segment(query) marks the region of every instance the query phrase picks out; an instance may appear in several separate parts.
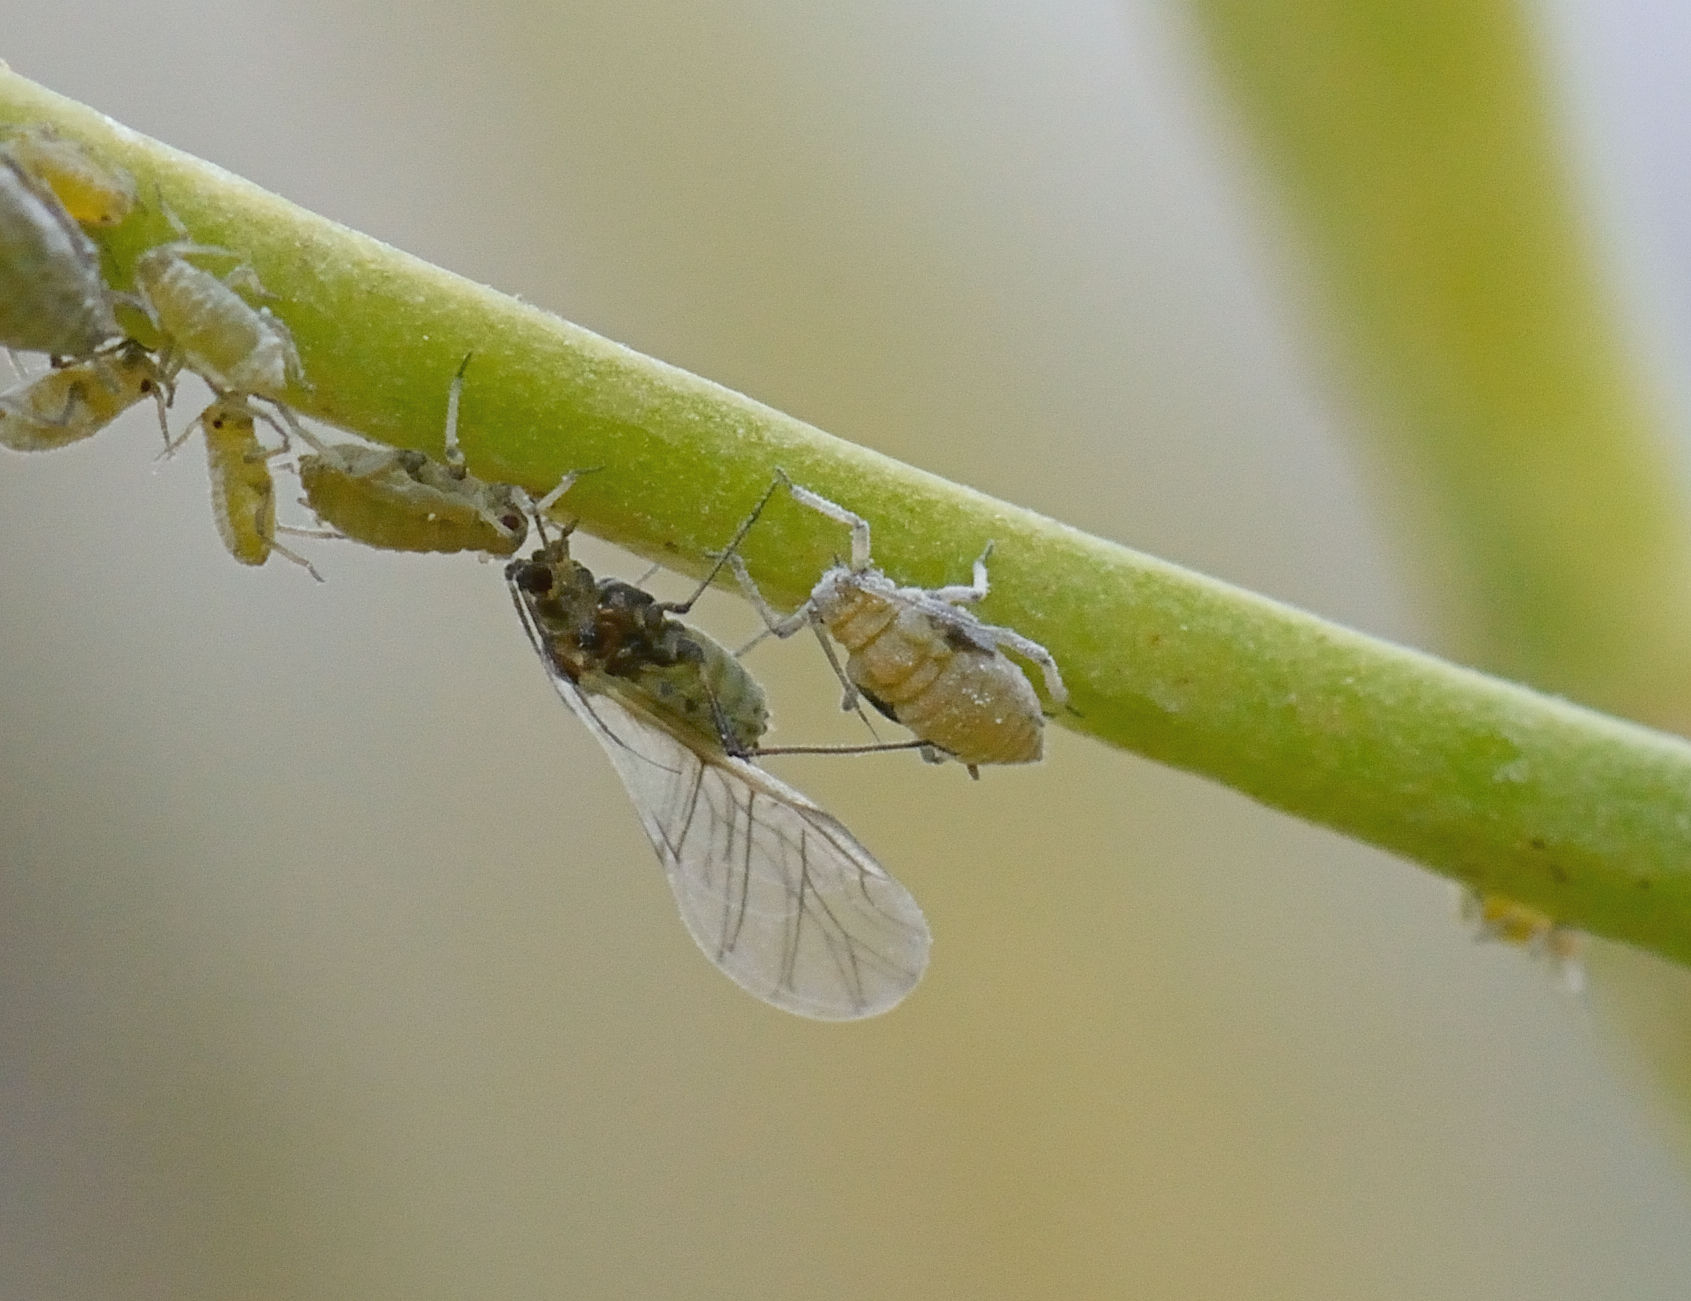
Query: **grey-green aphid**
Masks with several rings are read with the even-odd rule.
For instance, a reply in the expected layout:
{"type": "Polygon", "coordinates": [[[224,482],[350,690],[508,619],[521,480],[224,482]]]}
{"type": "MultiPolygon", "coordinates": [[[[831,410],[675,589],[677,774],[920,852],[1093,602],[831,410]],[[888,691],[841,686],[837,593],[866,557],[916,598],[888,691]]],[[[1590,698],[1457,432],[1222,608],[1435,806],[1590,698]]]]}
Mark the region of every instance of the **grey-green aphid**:
{"type": "Polygon", "coordinates": [[[170,378],[144,346],[129,338],[112,349],[104,349],[83,360],[55,367],[0,394],[0,444],[14,451],[43,451],[63,447],[98,433],[129,408],[151,396],[156,402],[160,426],[168,441],[165,415],[172,388],[170,378]]]}
{"type": "Polygon", "coordinates": [[[463,381],[462,365],[448,390],[444,460],[436,460],[419,451],[369,447],[358,443],[325,444],[305,430],[296,431],[317,450],[299,457],[298,470],[307,503],[321,521],[348,538],[379,549],[447,553],[471,551],[501,556],[511,556],[523,545],[528,528],[523,496],[513,485],[485,482],[468,473],[457,438],[457,418],[463,381]]]}
{"type": "Polygon", "coordinates": [[[89,356],[120,336],[112,295],[101,270],[99,250],[66,211],[54,193],[0,149],[0,347],[79,359],[89,356]]]}
{"type": "Polygon", "coordinates": [[[751,762],[769,718],[762,689],[725,648],[672,616],[671,608],[630,583],[596,577],[569,555],[567,533],[506,567],[506,577],[528,634],[558,694],[606,750],[661,861],[688,931],[709,959],[741,987],[782,1010],[824,1020],[860,1019],[891,1009],[916,985],[926,967],[930,945],[928,926],[915,900],[834,817],[751,762]]]}

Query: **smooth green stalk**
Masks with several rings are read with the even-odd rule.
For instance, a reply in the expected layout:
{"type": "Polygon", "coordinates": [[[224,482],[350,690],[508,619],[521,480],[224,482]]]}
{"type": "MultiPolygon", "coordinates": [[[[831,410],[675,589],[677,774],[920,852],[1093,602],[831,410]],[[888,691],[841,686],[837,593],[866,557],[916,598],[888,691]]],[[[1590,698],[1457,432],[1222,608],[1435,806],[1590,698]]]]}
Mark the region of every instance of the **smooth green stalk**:
{"type": "MultiPolygon", "coordinates": [[[[699,573],[779,467],[873,519],[878,562],[904,582],[959,581],[988,538],[997,542],[987,616],[1046,643],[1062,666],[1075,707],[1058,721],[1111,743],[1225,782],[1265,803],[1398,852],[1450,876],[1540,905],[1566,921],[1691,962],[1691,745],[1368,637],[1068,528],[843,442],[766,407],[318,218],[208,165],[117,128],[96,114],[9,74],[0,74],[0,122],[49,120],[159,193],[199,239],[241,250],[275,296],[275,309],[294,329],[311,386],[293,395],[299,411],[384,442],[438,451],[447,383],[465,352],[475,352],[461,411],[461,438],[476,473],[544,490],[569,468],[602,465],[569,495],[585,529],[684,571],[699,573]]],[[[780,498],[746,541],[746,559],[772,598],[794,605],[846,541],[838,528],[780,498]]],[[[120,283],[137,251],[169,232],[158,217],[134,219],[104,243],[120,283]]]]}

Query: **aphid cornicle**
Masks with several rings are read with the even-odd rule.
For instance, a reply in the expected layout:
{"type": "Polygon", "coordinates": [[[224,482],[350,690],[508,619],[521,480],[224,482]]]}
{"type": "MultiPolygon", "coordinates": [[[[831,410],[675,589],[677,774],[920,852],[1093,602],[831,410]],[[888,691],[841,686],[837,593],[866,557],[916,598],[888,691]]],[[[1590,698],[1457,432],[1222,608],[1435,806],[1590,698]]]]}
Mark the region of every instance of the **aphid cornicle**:
{"type": "Polygon", "coordinates": [[[110,292],[101,271],[99,251],[65,210],[53,192],[0,150],[0,347],[84,359],[120,336],[110,292]]]}
{"type": "Polygon", "coordinates": [[[379,549],[447,553],[472,551],[501,556],[514,555],[526,538],[528,525],[519,490],[508,484],[487,483],[468,473],[456,436],[458,404],[463,380],[462,366],[449,388],[444,459],[440,462],[418,451],[368,447],[360,444],[323,444],[305,430],[297,430],[317,451],[300,456],[297,468],[307,503],[320,520],[346,537],[379,549]]]}
{"type": "Polygon", "coordinates": [[[299,564],[321,581],[311,563],[276,542],[275,486],[268,461],[286,448],[268,451],[257,436],[256,421],[261,418],[243,397],[224,395],[213,401],[174,445],[178,446],[197,425],[204,435],[214,517],[222,541],[233,558],[243,565],[262,566],[273,552],[299,564]]]}
{"type": "Polygon", "coordinates": [[[108,228],[121,223],[134,208],[137,196],[134,179],[121,168],[107,166],[97,161],[77,142],[61,136],[50,124],[38,123],[14,129],[0,143],[0,150],[9,155],[23,170],[51,189],[69,215],[80,224],[108,228]]]}
{"type": "Polygon", "coordinates": [[[570,557],[566,535],[506,567],[506,577],[528,633],[559,695],[602,744],[628,791],[665,871],[688,931],[708,958],[741,987],[782,1010],[829,1021],[862,1018],[890,1009],[914,987],[925,969],[930,942],[926,922],[913,898],[836,819],[744,757],[754,750],[768,722],[762,690],[724,647],[670,616],[666,607],[632,584],[596,578],[570,557]]]}
{"type": "Polygon", "coordinates": [[[150,397],[156,401],[161,429],[165,429],[165,413],[171,389],[170,381],[151,354],[134,340],[126,340],[114,349],[104,350],[84,360],[57,367],[0,394],[0,444],[15,451],[42,451],[63,447],[96,434],[132,406],[150,397]]]}
{"type": "Polygon", "coordinates": [[[872,565],[868,521],[780,475],[731,543],[726,558],[772,633],[784,639],[807,626],[825,628],[849,653],[842,670],[825,638],[821,643],[846,689],[844,708],[854,708],[858,694],[923,741],[974,770],[978,765],[1029,763],[1041,759],[1044,717],[1039,699],[1022,670],[1002,653],[1003,646],[1040,666],[1051,701],[1062,706],[1068,699],[1056,662],[1043,646],[1009,629],[983,623],[961,605],[987,596],[987,552],[974,562],[972,585],[928,589],[900,586],[872,565]],[[797,502],[851,527],[851,559],[825,571],[806,602],[784,619],[764,601],[734,547],[783,482],[797,502]]]}
{"type": "Polygon", "coordinates": [[[134,269],[135,289],[148,316],[165,340],[161,353],[169,366],[194,371],[219,393],[254,395],[281,404],[290,381],[301,377],[300,359],[287,326],[266,307],[253,307],[227,281],[236,280],[257,291],[263,292],[251,270],[242,263],[223,279],[187,260],[192,256],[239,257],[232,250],[182,240],[151,247],[137,258],[134,269]]]}

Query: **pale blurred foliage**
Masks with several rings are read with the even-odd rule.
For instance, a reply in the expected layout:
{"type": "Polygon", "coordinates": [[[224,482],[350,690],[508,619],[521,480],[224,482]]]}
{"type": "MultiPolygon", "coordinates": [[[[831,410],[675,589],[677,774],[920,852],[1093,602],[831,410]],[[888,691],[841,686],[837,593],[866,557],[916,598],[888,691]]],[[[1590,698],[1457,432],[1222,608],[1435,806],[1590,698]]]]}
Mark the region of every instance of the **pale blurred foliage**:
{"type": "MultiPolygon", "coordinates": [[[[937,938],[930,977],[903,1009],[865,1027],[814,1026],[766,1009],[717,976],[690,945],[610,768],[545,686],[492,566],[313,546],[325,587],[283,563],[240,571],[217,546],[197,447],[156,470],[149,415],[73,451],[0,465],[0,655],[9,688],[0,697],[0,1294],[21,1297],[1468,1297],[1682,1297],[1691,1274],[1690,1197],[1637,1093],[1595,1046],[1582,1007],[1518,953],[1470,943],[1439,880],[1209,786],[1059,733],[1043,769],[965,777],[898,758],[789,762],[781,770],[850,822],[923,901],[937,938]]],[[[1394,574],[1369,490],[1296,324],[1296,292],[1259,192],[1170,15],[1142,0],[1042,5],[629,3],[343,7],[322,0],[123,6],[108,1],[8,15],[3,56],[18,70],[338,219],[882,450],[1114,538],[1396,637],[1425,640],[1394,574]]],[[[813,646],[758,650],[786,739],[850,735],[813,646]]],[[[713,627],[749,628],[745,608],[720,598],[713,627]]]]}

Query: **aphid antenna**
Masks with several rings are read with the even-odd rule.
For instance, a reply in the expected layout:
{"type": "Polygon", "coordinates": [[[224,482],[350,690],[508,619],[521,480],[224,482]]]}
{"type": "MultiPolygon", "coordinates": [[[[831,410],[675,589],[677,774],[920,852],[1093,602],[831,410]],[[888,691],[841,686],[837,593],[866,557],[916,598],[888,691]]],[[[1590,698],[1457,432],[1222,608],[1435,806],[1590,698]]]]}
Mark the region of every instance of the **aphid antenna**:
{"type": "Polygon", "coordinates": [[[931,744],[917,739],[898,742],[877,742],[858,745],[790,746],[759,747],[744,757],[761,758],[768,756],[807,755],[855,755],[916,750],[924,752],[924,760],[928,762],[946,762],[945,758],[939,754],[931,744]]]}
{"type": "Polygon", "coordinates": [[[757,520],[782,482],[792,485],[784,472],[777,468],[776,477],[721,551],[707,554],[707,558],[714,558],[714,563],[694,591],[684,602],[661,602],[659,608],[670,613],[686,615],[713,583],[725,565],[733,565],[737,573],[744,567],[738,556],[738,547],[757,520]]]}
{"type": "MultiPolygon", "coordinates": [[[[305,569],[316,582],[321,583],[326,581],[321,574],[308,559],[293,551],[283,546],[272,537],[269,541],[271,550],[305,569]]],[[[284,531],[278,525],[273,531],[284,531]]]]}

